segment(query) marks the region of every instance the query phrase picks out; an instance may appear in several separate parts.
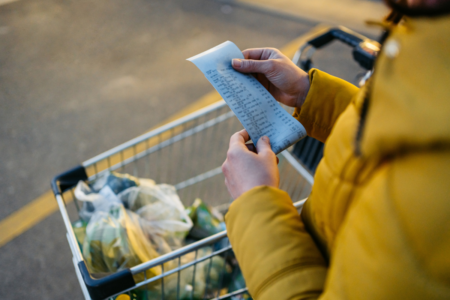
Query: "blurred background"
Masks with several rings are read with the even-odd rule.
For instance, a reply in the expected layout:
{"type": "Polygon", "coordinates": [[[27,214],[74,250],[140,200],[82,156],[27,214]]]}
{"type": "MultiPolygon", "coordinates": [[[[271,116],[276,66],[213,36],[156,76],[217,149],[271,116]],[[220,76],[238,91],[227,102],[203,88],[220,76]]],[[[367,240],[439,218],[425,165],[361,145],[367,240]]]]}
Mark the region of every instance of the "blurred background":
{"type": "MultiPolygon", "coordinates": [[[[82,299],[81,291],[75,275],[60,213],[56,209],[49,185],[53,176],[155,127],[197,103],[212,91],[212,87],[197,68],[185,59],[228,40],[232,41],[242,49],[253,47],[275,47],[281,49],[320,23],[345,25],[372,38],[377,38],[379,29],[366,27],[364,21],[368,19],[379,20],[387,11],[381,1],[372,0],[258,0],[221,1],[205,0],[75,0],[0,0],[0,298],[5,299],[82,299]]],[[[316,67],[355,83],[356,77],[363,70],[353,61],[349,47],[336,43],[315,55],[316,67]]]]}

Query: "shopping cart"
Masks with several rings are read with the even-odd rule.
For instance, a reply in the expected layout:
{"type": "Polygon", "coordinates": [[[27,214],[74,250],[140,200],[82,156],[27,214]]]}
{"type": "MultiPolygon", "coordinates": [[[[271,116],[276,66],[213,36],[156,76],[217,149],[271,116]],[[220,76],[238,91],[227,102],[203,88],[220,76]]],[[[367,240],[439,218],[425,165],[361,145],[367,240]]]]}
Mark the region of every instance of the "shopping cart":
{"type": "MultiPolygon", "coordinates": [[[[74,196],[74,189],[79,181],[92,181],[106,172],[116,171],[154,180],[158,183],[165,183],[174,185],[184,205],[189,206],[196,198],[200,198],[220,211],[226,212],[231,201],[225,186],[221,166],[225,158],[230,136],[243,127],[223,100],[140,136],[84,162],[79,166],[55,177],[52,182],[52,188],[59,206],[67,232],[67,237],[73,256],[74,267],[85,298],[94,300],[111,299],[124,294],[133,299],[133,295],[138,292],[146,299],[244,299],[249,297],[245,284],[228,290],[224,282],[225,272],[220,272],[218,282],[212,288],[211,269],[215,257],[220,257],[237,265],[232,248],[228,241],[226,231],[214,235],[128,269],[96,279],[89,272],[81,252],[72,227],[72,222],[77,220],[81,204],[74,196]],[[147,271],[156,267],[161,269],[160,275],[147,278],[147,271]],[[192,281],[181,283],[180,276],[187,273],[192,274],[192,281]],[[202,288],[200,297],[197,292],[198,275],[202,273],[202,288]],[[138,275],[144,280],[134,281],[138,275]],[[151,293],[156,289],[160,292],[156,295],[151,293]],[[182,259],[187,256],[192,258],[188,261],[182,259]],[[173,267],[167,268],[168,263],[173,267]]],[[[305,38],[305,44],[301,47],[294,60],[297,64],[306,69],[310,68],[312,52],[307,49],[318,48],[335,39],[340,39],[353,47],[356,54],[355,59],[362,62],[369,68],[373,63],[360,46],[368,40],[341,27],[315,30],[305,38]],[[307,60],[300,59],[305,52],[307,60]]],[[[293,200],[296,207],[300,210],[311,189],[314,178],[291,152],[294,147],[279,154],[280,188],[287,192],[293,200]]],[[[314,142],[307,140],[308,147],[304,147],[305,142],[296,147],[297,156],[306,163],[310,170],[314,168],[321,156],[322,147],[311,146],[314,142]]],[[[239,272],[238,266],[232,272],[239,272]]]]}
{"type": "MultiPolygon", "coordinates": [[[[223,212],[227,210],[231,200],[224,184],[224,177],[221,171],[221,166],[225,158],[230,136],[243,127],[223,100],[164,126],[160,127],[84,162],[79,166],[55,177],[51,184],[67,230],[67,237],[73,256],[73,261],[80,284],[86,299],[111,299],[120,294],[129,294],[131,298],[136,291],[144,291],[151,286],[153,290],[157,284],[160,292],[160,299],[199,299],[198,295],[194,296],[196,277],[201,266],[205,283],[201,299],[237,299],[247,293],[245,286],[229,293],[220,283],[213,289],[208,286],[210,267],[216,255],[226,260],[235,260],[227,238],[226,231],[222,232],[126,270],[97,279],[90,274],[84,261],[72,227],[72,222],[77,220],[81,204],[74,196],[74,188],[80,180],[87,181],[94,180],[105,172],[115,171],[129,174],[142,178],[150,178],[159,183],[167,183],[175,186],[180,198],[185,206],[191,205],[195,198],[200,198],[210,205],[223,212]],[[180,273],[193,272],[192,283],[180,285],[180,273]],[[162,271],[160,275],[148,278],[146,271],[155,267],[160,267],[162,271]],[[184,264],[182,258],[187,255],[195,258],[184,264]],[[144,280],[136,283],[134,278],[140,274],[144,280]],[[168,262],[174,265],[170,270],[164,269],[168,262]],[[187,290],[192,292],[190,296],[182,298],[187,290]],[[164,293],[170,284],[171,292],[164,293]],[[223,245],[219,250],[216,246],[219,242],[223,245]],[[211,249],[206,252],[201,249],[211,249]]],[[[280,188],[286,191],[296,201],[296,205],[299,209],[303,202],[298,200],[305,198],[310,192],[313,178],[292,155],[289,151],[284,151],[279,156],[280,161],[279,165],[281,177],[280,188]]],[[[155,299],[154,295],[150,296],[150,290],[148,299],[155,299]]]]}

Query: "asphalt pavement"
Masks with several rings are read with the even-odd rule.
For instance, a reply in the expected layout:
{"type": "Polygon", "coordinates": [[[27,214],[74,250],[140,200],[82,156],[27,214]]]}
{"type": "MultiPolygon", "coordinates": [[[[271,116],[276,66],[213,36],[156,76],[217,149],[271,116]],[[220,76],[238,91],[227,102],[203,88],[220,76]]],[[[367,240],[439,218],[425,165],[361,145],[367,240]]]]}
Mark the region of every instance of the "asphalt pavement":
{"type": "Polygon", "coordinates": [[[243,7],[251,8],[258,11],[267,13],[276,14],[286,19],[298,20],[303,21],[308,20],[314,22],[324,22],[328,24],[344,26],[353,29],[358,30],[362,33],[371,34],[377,34],[379,28],[371,26],[362,27],[362,24],[369,20],[376,21],[380,20],[389,12],[389,8],[383,3],[383,0],[340,0],[336,1],[330,0],[316,0],[312,1],[308,0],[216,0],[225,3],[231,3],[243,7]]]}
{"type": "MultiPolygon", "coordinates": [[[[22,0],[0,3],[0,220],[4,219],[48,190],[51,178],[57,174],[142,133],[176,113],[213,89],[200,72],[185,59],[228,40],[235,42],[241,49],[253,47],[281,47],[310,29],[317,23],[309,19],[304,22],[289,20],[255,10],[208,0],[154,0],[108,1],[22,0]]],[[[74,271],[60,213],[56,212],[29,230],[0,248],[0,299],[83,299],[74,271]]],[[[348,48],[337,44],[317,54],[317,67],[351,81],[362,71],[352,60],[348,48]]]]}

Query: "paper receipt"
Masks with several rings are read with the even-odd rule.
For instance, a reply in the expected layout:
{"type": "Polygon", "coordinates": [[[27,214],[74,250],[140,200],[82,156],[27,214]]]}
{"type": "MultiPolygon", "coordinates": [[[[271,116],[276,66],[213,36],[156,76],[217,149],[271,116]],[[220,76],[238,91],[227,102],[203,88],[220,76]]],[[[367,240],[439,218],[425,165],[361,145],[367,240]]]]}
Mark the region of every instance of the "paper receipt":
{"type": "Polygon", "coordinates": [[[244,59],[242,53],[234,43],[227,41],[209,50],[188,59],[196,65],[219,93],[237,117],[249,134],[252,141],[256,144],[260,137],[265,136],[269,137],[272,149],[276,154],[281,152],[299,140],[306,136],[306,131],[302,124],[285,111],[270,93],[251,75],[238,72],[232,68],[231,63],[233,58],[244,59]]]}

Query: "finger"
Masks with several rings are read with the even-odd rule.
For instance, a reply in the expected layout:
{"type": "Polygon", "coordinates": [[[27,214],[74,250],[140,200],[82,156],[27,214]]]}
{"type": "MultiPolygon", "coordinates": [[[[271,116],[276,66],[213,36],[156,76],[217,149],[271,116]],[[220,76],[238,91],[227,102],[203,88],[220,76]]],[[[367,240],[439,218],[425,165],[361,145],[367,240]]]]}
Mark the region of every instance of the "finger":
{"type": "Polygon", "coordinates": [[[245,129],[242,130],[232,135],[230,139],[230,147],[233,145],[242,145],[242,147],[245,147],[245,143],[250,140],[250,139],[249,135],[245,129]]]}
{"type": "Polygon", "coordinates": [[[247,73],[258,73],[267,74],[271,72],[274,68],[274,64],[276,64],[276,60],[255,60],[237,59],[233,59],[232,61],[232,65],[234,69],[240,72],[247,73]]]}
{"type": "Polygon", "coordinates": [[[270,145],[270,141],[268,137],[266,136],[262,136],[258,141],[256,146],[258,155],[259,154],[263,154],[269,152],[273,152],[270,145]]]}
{"type": "Polygon", "coordinates": [[[279,159],[276,155],[277,165],[279,164],[279,159]]]}
{"type": "Polygon", "coordinates": [[[242,51],[242,53],[245,59],[248,59],[261,60],[262,54],[263,56],[264,50],[266,48],[252,48],[242,51]]]}
{"type": "Polygon", "coordinates": [[[251,48],[243,51],[242,50],[242,55],[243,53],[245,59],[260,60],[266,60],[270,58],[278,53],[278,50],[274,48],[251,48]]]}

